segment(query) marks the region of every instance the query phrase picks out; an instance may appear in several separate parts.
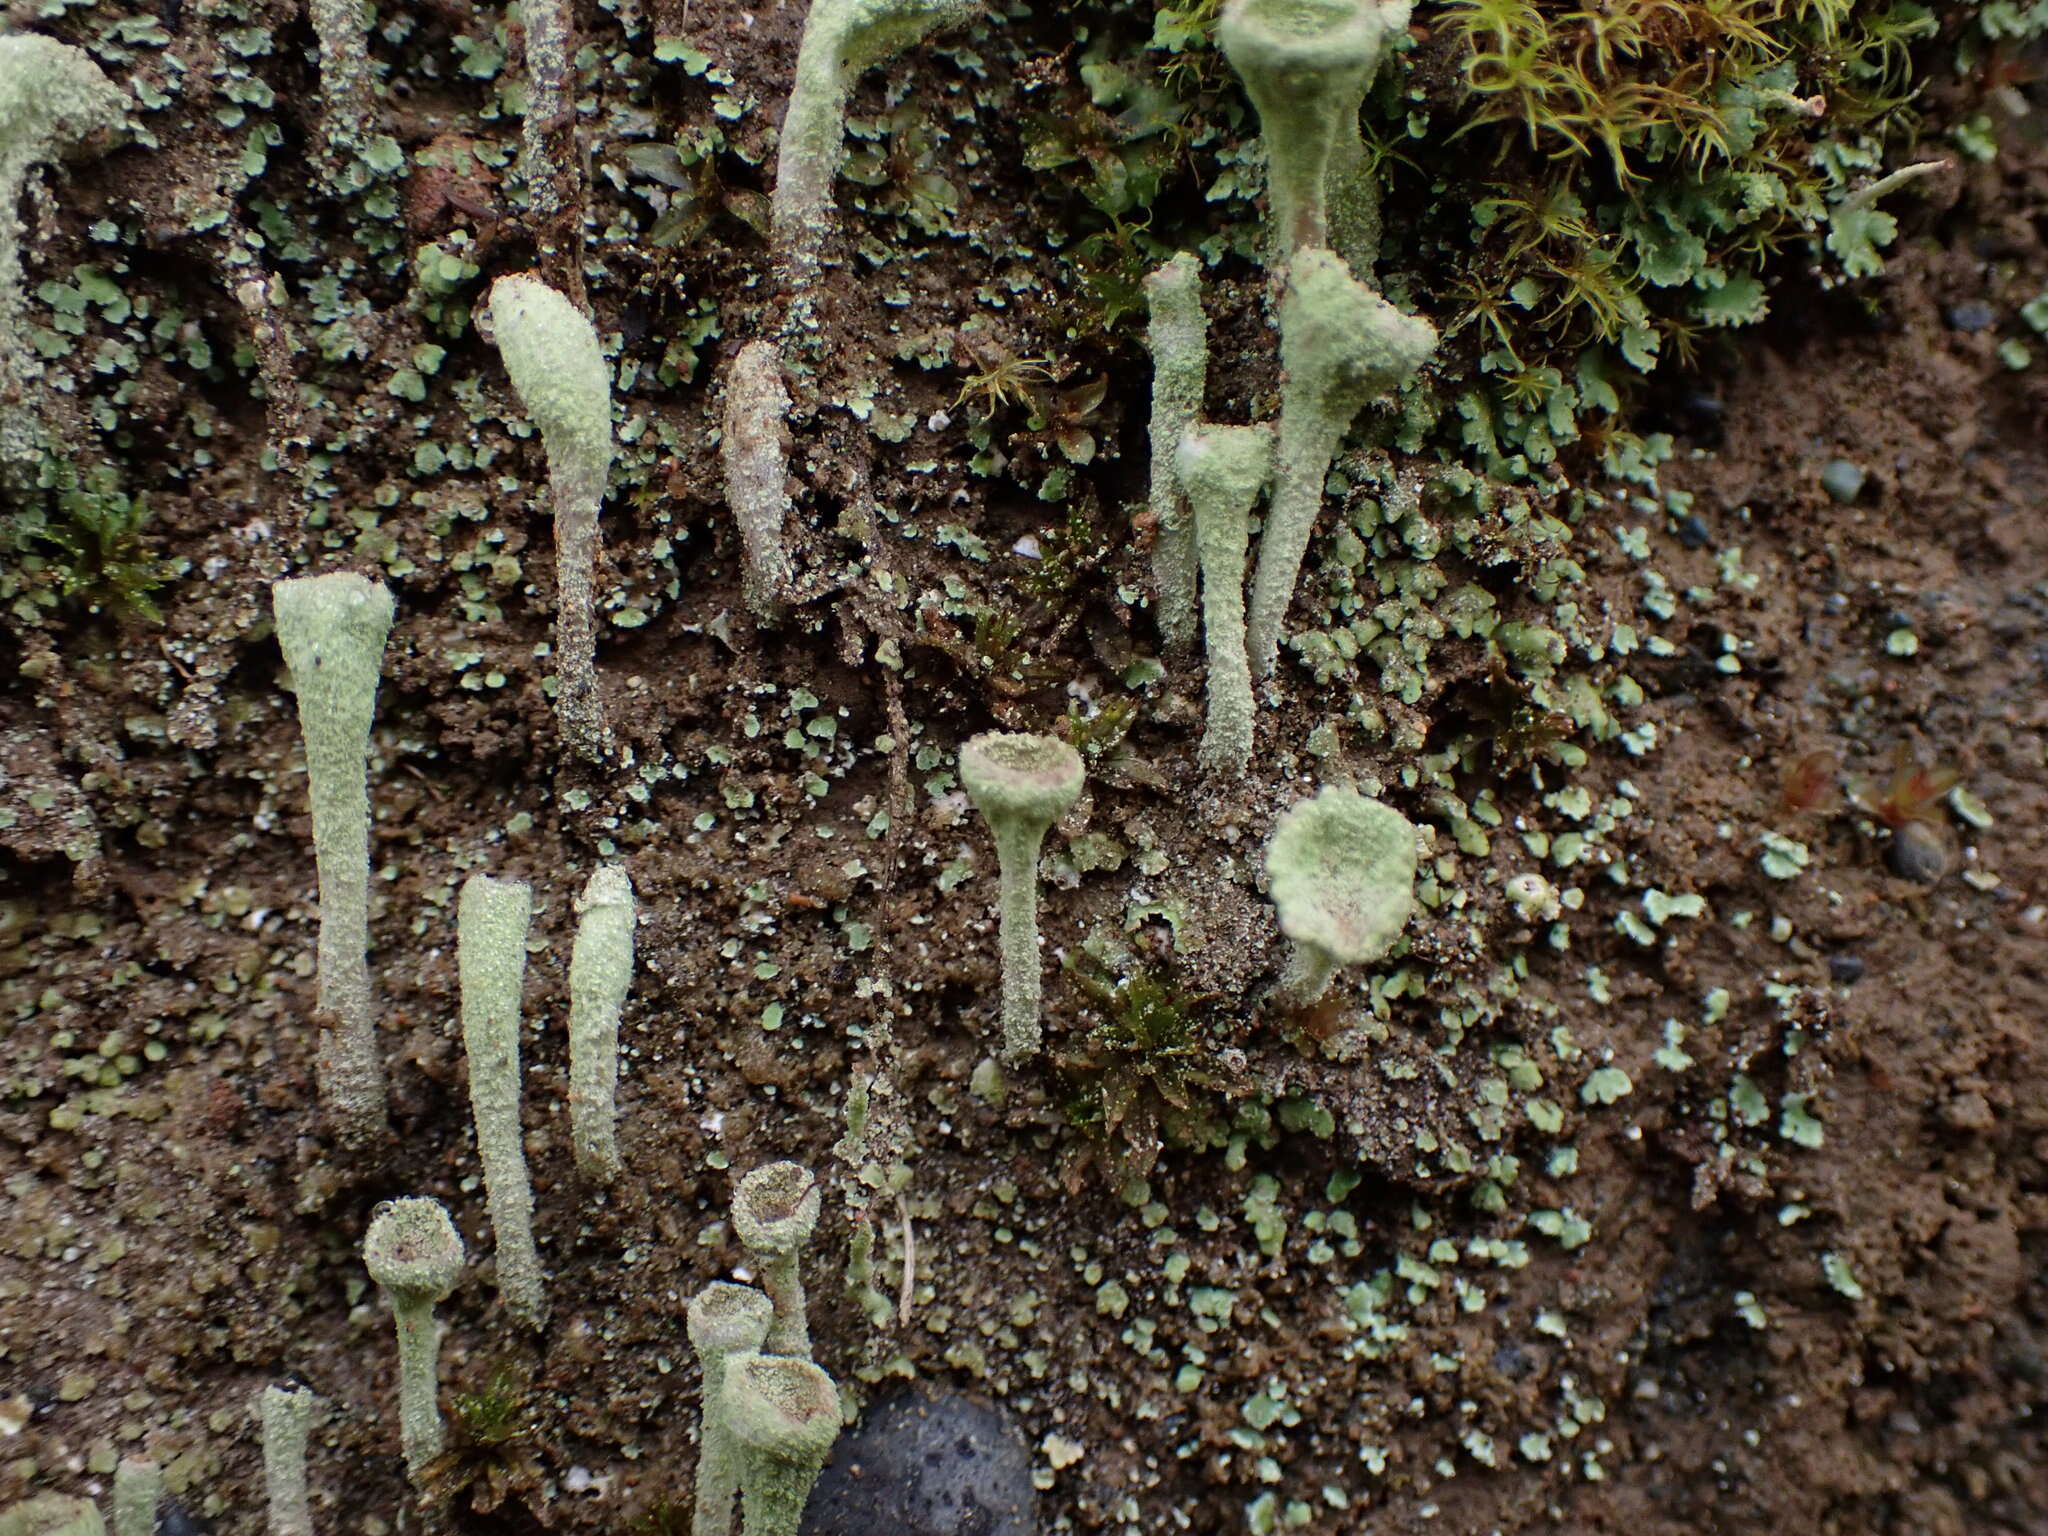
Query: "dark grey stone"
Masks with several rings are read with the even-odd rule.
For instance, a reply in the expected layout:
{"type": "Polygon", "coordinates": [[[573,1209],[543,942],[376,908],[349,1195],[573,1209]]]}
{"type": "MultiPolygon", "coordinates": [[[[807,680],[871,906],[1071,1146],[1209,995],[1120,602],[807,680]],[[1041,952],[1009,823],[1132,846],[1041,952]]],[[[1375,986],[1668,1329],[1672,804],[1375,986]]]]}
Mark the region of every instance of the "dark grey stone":
{"type": "Polygon", "coordinates": [[[841,1437],[812,1494],[801,1529],[804,1536],[1037,1536],[1031,1453],[1006,1413],[963,1393],[912,1391],[869,1409],[858,1429],[841,1437]]]}

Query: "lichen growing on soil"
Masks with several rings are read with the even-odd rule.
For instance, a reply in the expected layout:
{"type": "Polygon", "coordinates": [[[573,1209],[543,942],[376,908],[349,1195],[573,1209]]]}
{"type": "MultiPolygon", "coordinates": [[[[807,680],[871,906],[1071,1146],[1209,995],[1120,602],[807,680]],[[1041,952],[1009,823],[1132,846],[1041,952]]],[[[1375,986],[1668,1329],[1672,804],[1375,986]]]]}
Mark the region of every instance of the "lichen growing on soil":
{"type": "Polygon", "coordinates": [[[1211,341],[1206,420],[1264,421],[1278,400],[1255,120],[1214,45],[1210,0],[1041,7],[1005,0],[856,85],[808,346],[790,369],[791,558],[780,629],[756,629],[720,477],[718,377],[743,344],[773,331],[766,194],[804,7],[708,0],[576,5],[574,122],[538,125],[587,157],[579,241],[528,219],[519,16],[492,5],[379,8],[368,135],[344,177],[322,173],[313,31],[283,0],[161,7],[83,0],[12,11],[14,23],[83,47],[132,96],[131,135],[99,157],[38,171],[19,212],[47,462],[0,510],[0,1497],[106,1496],[123,1456],[154,1460],[182,1509],[238,1536],[263,1520],[254,1392],[296,1379],[324,1402],[308,1451],[317,1529],[662,1532],[689,1508],[699,1381],[683,1304],[748,1261],[725,1215],[739,1173],[784,1158],[817,1170],[827,1195],[806,1271],[814,1354],[859,1405],[921,1378],[993,1401],[1030,1443],[1046,1531],[2031,1530],[2048,1504],[2038,1425],[2048,1350],[2048,818],[2048,456],[2039,19],[2009,4],[1613,5],[1425,4],[1366,102],[1366,144],[1385,176],[1384,291],[1443,332],[1441,355],[1399,401],[1369,409],[1337,460],[1246,776],[1201,779],[1202,672],[1159,651],[1149,594],[1143,276],[1184,248],[1201,262],[1211,341]],[[399,1452],[391,1331],[356,1257],[371,1210],[400,1194],[440,1200],[474,1255],[492,1253],[456,1021],[455,895],[475,871],[532,883],[523,1119],[550,1324],[511,1330],[486,1265],[441,1306],[447,1445],[418,1514],[399,1452]],[[316,914],[303,757],[267,605],[273,580],[333,568],[373,574],[399,595],[372,746],[371,952],[395,1143],[351,1157],[324,1140],[314,1089],[316,914]],[[617,448],[596,587],[598,677],[617,751],[600,766],[561,751],[546,460],[470,309],[542,251],[574,251],[612,375],[617,448]],[[1258,861],[1281,810],[1341,782],[1396,806],[1426,838],[1405,945],[1293,1017],[1260,1006],[1286,958],[1258,861]],[[1057,733],[1083,755],[1088,787],[1043,850],[1044,1055],[995,1062],[995,862],[953,768],[961,742],[989,731],[1057,733]],[[575,892],[602,863],[627,868],[643,915],[621,1033],[620,1179],[601,1193],[574,1175],[565,1028],[575,892]],[[1886,812],[1898,748],[1946,794],[1886,812]]]}

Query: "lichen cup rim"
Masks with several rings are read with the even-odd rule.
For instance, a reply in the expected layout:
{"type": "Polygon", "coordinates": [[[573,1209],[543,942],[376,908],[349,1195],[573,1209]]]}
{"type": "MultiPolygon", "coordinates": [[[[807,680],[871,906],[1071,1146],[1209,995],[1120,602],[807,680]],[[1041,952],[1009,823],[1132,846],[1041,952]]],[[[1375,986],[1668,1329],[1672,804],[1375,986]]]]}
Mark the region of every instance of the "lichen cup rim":
{"type": "Polygon", "coordinates": [[[1379,0],[1233,0],[1224,10],[1221,24],[1234,33],[1229,48],[1251,47],[1259,51],[1265,64],[1284,69],[1307,69],[1324,73],[1359,67],[1377,58],[1386,38],[1379,0]]]}
{"type": "Polygon", "coordinates": [[[444,1207],[429,1197],[409,1197],[381,1203],[373,1212],[363,1243],[364,1263],[373,1281],[386,1291],[441,1300],[451,1293],[467,1259],[460,1236],[444,1207]]]}
{"type": "Polygon", "coordinates": [[[787,1160],[758,1166],[742,1178],[731,1204],[732,1221],[743,1244],[755,1252],[781,1254],[795,1251],[807,1243],[819,1218],[821,1207],[820,1184],[815,1174],[806,1166],[787,1160]]]}
{"type": "Polygon", "coordinates": [[[772,1322],[773,1304],[767,1295],[753,1287],[725,1281],[712,1281],[691,1298],[686,1308],[686,1328],[691,1344],[701,1352],[731,1353],[746,1350],[758,1350],[772,1322]]]}
{"type": "Polygon", "coordinates": [[[986,732],[969,739],[960,749],[960,778],[971,800],[984,812],[1026,817],[1049,825],[1059,819],[1078,797],[1085,780],[1085,765],[1077,749],[1056,737],[1028,733],[986,732]]]}
{"type": "Polygon", "coordinates": [[[747,1352],[729,1359],[723,1394],[723,1406],[730,1431],[746,1447],[792,1461],[822,1461],[842,1427],[839,1394],[829,1375],[812,1361],[798,1357],[747,1352]]]}

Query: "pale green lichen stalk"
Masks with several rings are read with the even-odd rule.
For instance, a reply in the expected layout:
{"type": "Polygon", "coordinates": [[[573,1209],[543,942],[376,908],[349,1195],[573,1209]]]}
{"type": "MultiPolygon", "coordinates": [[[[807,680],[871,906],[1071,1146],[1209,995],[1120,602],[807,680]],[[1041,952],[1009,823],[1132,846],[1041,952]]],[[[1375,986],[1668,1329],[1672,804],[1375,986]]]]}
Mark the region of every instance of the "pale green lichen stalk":
{"type": "Polygon", "coordinates": [[[314,1393],[303,1389],[271,1386],[259,1393],[258,1404],[267,1509],[267,1536],[313,1536],[306,1468],[306,1448],[311,1415],[317,1400],[314,1393]]]}
{"type": "Polygon", "coordinates": [[[1363,98],[1393,39],[1406,31],[1411,6],[1404,0],[1228,0],[1217,25],[1218,42],[1256,107],[1266,154],[1273,221],[1273,263],[1280,266],[1306,247],[1331,247],[1342,254],[1359,277],[1369,277],[1377,257],[1380,231],[1378,189],[1360,133],[1359,116],[1363,98]]]}
{"type": "Polygon", "coordinates": [[[339,187],[355,179],[355,163],[369,151],[374,125],[374,80],[368,46],[371,10],[364,0],[308,0],[308,14],[318,43],[319,87],[327,142],[322,151],[333,158],[328,177],[339,187]]]}
{"type": "Polygon", "coordinates": [[[34,459],[42,435],[36,410],[26,397],[27,385],[39,370],[30,349],[24,315],[23,228],[18,211],[30,172],[38,165],[55,161],[66,148],[94,133],[111,130],[121,124],[128,99],[82,49],[36,35],[0,34],[0,467],[19,465],[34,459]]]}
{"type": "Polygon", "coordinates": [[[845,157],[845,105],[849,90],[862,72],[921,41],[941,27],[966,19],[977,10],[976,0],[813,0],[805,21],[791,94],[782,124],[771,210],[771,234],[792,293],[802,296],[814,274],[832,200],[833,183],[845,157]]]}
{"type": "Polygon", "coordinates": [[[521,168],[542,253],[554,255],[560,232],[556,226],[573,193],[580,190],[579,168],[557,150],[565,137],[574,142],[575,78],[572,7],[564,0],[522,0],[527,91],[523,107],[521,168]]]}
{"type": "Polygon", "coordinates": [[[385,587],[356,574],[343,572],[278,582],[271,588],[277,635],[294,687],[305,746],[320,902],[317,1005],[322,1033],[317,1067],[321,1098],[340,1135],[356,1145],[371,1141],[386,1131],[385,1080],[374,1015],[368,964],[369,809],[366,765],[384,650],[394,614],[393,598],[385,587]]]}
{"type": "Polygon", "coordinates": [[[783,381],[780,354],[772,342],[756,340],[742,347],[727,375],[720,448],[728,504],[740,532],[744,556],[743,596],[751,612],[763,623],[774,623],[782,614],[785,590],[793,576],[785,538],[792,503],[787,489],[790,438],[786,420],[791,402],[783,381]]]}
{"type": "Polygon", "coordinates": [[[760,1264],[762,1286],[773,1304],[774,1317],[764,1348],[773,1355],[810,1355],[806,1297],[801,1277],[801,1255],[819,1220],[821,1200],[814,1174],[799,1163],[783,1161],[756,1168],[742,1179],[732,1202],[733,1227],[740,1240],[760,1264]]]}
{"type": "Polygon", "coordinates": [[[1329,467],[1351,423],[1368,402],[1404,386],[1433,351],[1437,335],[1428,321],[1403,314],[1350,274],[1338,257],[1326,250],[1304,250],[1292,262],[1288,289],[1280,304],[1281,356],[1284,370],[1274,490],[1261,541],[1248,618],[1248,647],[1253,675],[1267,676],[1275,664],[1281,631],[1323,497],[1329,467]]]}
{"type": "Polygon", "coordinates": [[[161,1465],[143,1458],[123,1457],[116,1466],[111,1504],[114,1536],[155,1536],[157,1511],[165,1492],[165,1477],[161,1465]]]}
{"type": "Polygon", "coordinates": [[[575,1160],[585,1178],[607,1185],[617,1177],[621,1167],[616,1138],[620,1016],[633,977],[635,909],[631,881],[622,867],[606,866],[592,875],[578,903],[580,918],[569,971],[570,1124],[575,1160]]]}
{"type": "Polygon", "coordinates": [[[42,1494],[0,1509],[0,1536],[105,1536],[106,1526],[96,1506],[90,1500],[57,1494],[42,1494]]]}
{"type": "Polygon", "coordinates": [[[533,1201],[521,1126],[522,1075],[520,1053],[521,1002],[531,910],[531,886],[475,873],[464,883],[459,900],[457,955],[461,1018],[473,1115],[493,1227],[498,1285],[509,1308],[523,1321],[538,1328],[546,1318],[543,1280],[532,1228],[533,1201]]]}
{"type": "Polygon", "coordinates": [[[998,853],[1003,1055],[1014,1062],[1037,1052],[1042,1041],[1040,960],[1038,950],[1038,861],[1044,835],[1078,798],[1086,774],[1081,758],[1072,746],[1051,736],[987,732],[968,741],[960,753],[960,776],[963,787],[990,827],[998,853]]]}
{"type": "Polygon", "coordinates": [[[1158,607],[1157,619],[1164,644],[1170,651],[1186,651],[1194,644],[1198,560],[1195,531],[1175,463],[1179,443],[1200,415],[1206,387],[1207,329],[1200,294],[1200,267],[1193,254],[1182,252],[1148,275],[1143,286],[1149,309],[1147,339],[1153,362],[1150,432],[1151,459],[1149,510],[1154,520],[1152,560],[1158,607]]]}
{"type": "Polygon", "coordinates": [[[1415,829],[1399,812],[1350,788],[1327,787],[1282,815],[1267,847],[1266,869],[1282,932],[1294,943],[1292,957],[1275,996],[1283,1006],[1302,1009],[1322,998],[1337,967],[1378,960],[1393,948],[1412,911],[1417,860],[1415,829]]]}
{"type": "Polygon", "coordinates": [[[758,1351],[767,1337],[774,1305],[754,1287],[714,1281],[694,1295],[687,1307],[687,1334],[702,1368],[701,1419],[692,1536],[729,1536],[739,1485],[739,1454],[724,1415],[723,1391],[728,1360],[736,1355],[758,1351]]]}
{"type": "Polygon", "coordinates": [[[490,315],[492,334],[520,402],[541,432],[547,456],[556,536],[558,603],[556,648],[559,676],[556,710],[565,741],[576,754],[592,763],[603,761],[608,737],[596,678],[593,573],[598,540],[598,516],[614,456],[609,373],[594,326],[570,300],[529,273],[500,278],[491,290],[490,315]]]}
{"type": "Polygon", "coordinates": [[[364,1241],[363,1256],[369,1275],[387,1297],[396,1325],[399,1359],[400,1435],[409,1477],[417,1484],[427,1466],[442,1452],[444,1433],[438,1405],[439,1328],[432,1309],[452,1292],[465,1263],[463,1244],[444,1208],[432,1199],[416,1197],[387,1202],[375,1211],[364,1241]]]}
{"type": "Polygon", "coordinates": [[[1246,648],[1244,582],[1251,513],[1270,475],[1273,437],[1265,426],[1209,426],[1194,429],[1183,436],[1177,455],[1177,472],[1192,510],[1201,565],[1204,630],[1208,663],[1206,728],[1200,751],[1200,766],[1208,774],[1241,774],[1249,767],[1253,744],[1254,703],[1246,648]]]}
{"type": "Polygon", "coordinates": [[[807,1500],[840,1429],[841,1413],[838,1391],[830,1376],[809,1360],[765,1354],[741,1354],[728,1359],[721,1394],[724,1416],[738,1448],[746,1536],[797,1536],[807,1500]]]}

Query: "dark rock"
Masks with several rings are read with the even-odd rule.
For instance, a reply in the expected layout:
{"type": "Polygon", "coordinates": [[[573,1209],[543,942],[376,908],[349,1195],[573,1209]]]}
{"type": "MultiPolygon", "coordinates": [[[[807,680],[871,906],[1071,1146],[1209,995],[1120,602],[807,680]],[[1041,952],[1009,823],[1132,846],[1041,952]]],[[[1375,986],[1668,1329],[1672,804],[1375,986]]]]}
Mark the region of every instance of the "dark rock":
{"type": "Polygon", "coordinates": [[[914,1391],[870,1409],[858,1431],[841,1437],[812,1494],[801,1529],[803,1536],[1037,1536],[1031,1453],[1004,1412],[962,1393],[914,1391]]]}
{"type": "Polygon", "coordinates": [[[1682,545],[1689,549],[1698,549],[1706,547],[1712,543],[1712,533],[1705,521],[1696,514],[1688,514],[1677,521],[1676,535],[1682,545]]]}
{"type": "Polygon", "coordinates": [[[1841,985],[1851,985],[1860,980],[1865,972],[1865,962],[1860,956],[1846,952],[1829,955],[1827,963],[1831,979],[1841,985]]]}
{"type": "Polygon", "coordinates": [[[154,1529],[156,1536],[210,1536],[211,1527],[190,1513],[176,1499],[166,1499],[158,1511],[154,1529]]]}
{"type": "Polygon", "coordinates": [[[1947,322],[1953,330],[1973,334],[1989,328],[1996,322],[1996,313],[1990,305],[1980,301],[1965,301],[1952,306],[1947,312],[1947,322]]]}

